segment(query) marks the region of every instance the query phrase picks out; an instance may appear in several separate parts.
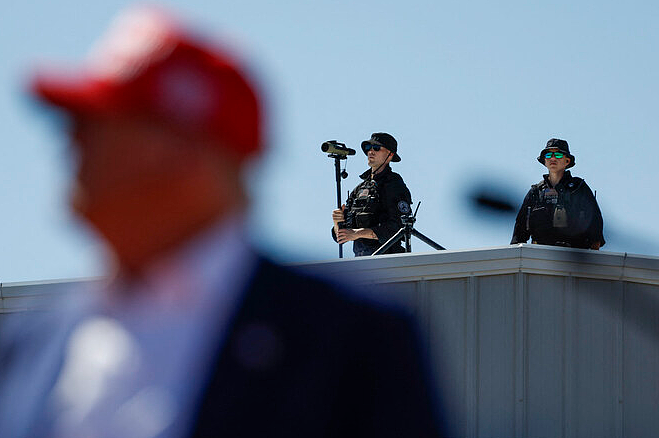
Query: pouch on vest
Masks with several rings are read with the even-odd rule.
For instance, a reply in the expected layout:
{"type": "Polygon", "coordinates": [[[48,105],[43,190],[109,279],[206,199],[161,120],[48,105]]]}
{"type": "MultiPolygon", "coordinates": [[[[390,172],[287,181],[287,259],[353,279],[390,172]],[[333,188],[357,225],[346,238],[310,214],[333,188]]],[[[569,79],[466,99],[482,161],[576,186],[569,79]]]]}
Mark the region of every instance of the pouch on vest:
{"type": "Polygon", "coordinates": [[[554,211],[553,218],[553,227],[558,228],[566,228],[568,225],[567,214],[566,210],[564,206],[557,206],[554,211]]]}

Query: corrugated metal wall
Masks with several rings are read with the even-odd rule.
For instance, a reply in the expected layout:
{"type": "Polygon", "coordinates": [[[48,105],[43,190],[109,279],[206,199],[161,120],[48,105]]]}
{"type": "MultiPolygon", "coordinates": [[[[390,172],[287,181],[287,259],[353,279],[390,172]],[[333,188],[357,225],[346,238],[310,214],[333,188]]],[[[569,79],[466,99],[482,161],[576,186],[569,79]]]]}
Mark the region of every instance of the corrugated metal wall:
{"type": "Polygon", "coordinates": [[[517,272],[513,274],[491,275],[386,284],[387,291],[406,297],[410,310],[416,313],[427,337],[438,380],[442,382],[444,395],[460,437],[594,437],[639,437],[656,438],[659,434],[659,286],[620,281],[517,272]]]}
{"type": "MultiPolygon", "coordinates": [[[[449,417],[454,419],[457,436],[473,438],[608,437],[659,438],[659,258],[528,245],[490,249],[374,257],[307,264],[305,268],[323,275],[356,278],[374,285],[378,293],[396,299],[416,315],[428,343],[437,379],[441,383],[449,417]]],[[[41,293],[50,296],[67,288],[60,283],[55,285],[18,284],[2,286],[0,297],[5,311],[33,306],[41,293]]]]}

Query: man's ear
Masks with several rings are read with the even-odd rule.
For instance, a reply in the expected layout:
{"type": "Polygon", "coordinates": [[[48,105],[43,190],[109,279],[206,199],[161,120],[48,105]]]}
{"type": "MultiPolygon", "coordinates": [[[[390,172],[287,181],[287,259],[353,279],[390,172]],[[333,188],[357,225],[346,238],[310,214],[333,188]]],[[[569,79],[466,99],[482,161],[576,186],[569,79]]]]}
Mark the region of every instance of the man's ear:
{"type": "Polygon", "coordinates": [[[571,161],[572,160],[568,157],[566,157],[566,165],[569,165],[571,161]]]}

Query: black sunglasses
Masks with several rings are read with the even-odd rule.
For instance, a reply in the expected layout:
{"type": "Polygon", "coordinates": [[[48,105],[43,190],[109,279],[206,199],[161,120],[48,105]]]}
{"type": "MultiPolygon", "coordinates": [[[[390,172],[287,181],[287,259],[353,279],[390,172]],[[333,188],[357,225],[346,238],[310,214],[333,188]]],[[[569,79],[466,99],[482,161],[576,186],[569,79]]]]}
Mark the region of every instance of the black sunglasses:
{"type": "Polygon", "coordinates": [[[367,152],[372,149],[375,151],[379,151],[381,148],[381,146],[376,144],[369,144],[371,143],[364,145],[363,148],[364,151],[367,152]]]}
{"type": "Polygon", "coordinates": [[[565,154],[561,152],[548,152],[544,155],[546,159],[550,159],[552,156],[552,155],[559,159],[563,158],[565,154]]]}

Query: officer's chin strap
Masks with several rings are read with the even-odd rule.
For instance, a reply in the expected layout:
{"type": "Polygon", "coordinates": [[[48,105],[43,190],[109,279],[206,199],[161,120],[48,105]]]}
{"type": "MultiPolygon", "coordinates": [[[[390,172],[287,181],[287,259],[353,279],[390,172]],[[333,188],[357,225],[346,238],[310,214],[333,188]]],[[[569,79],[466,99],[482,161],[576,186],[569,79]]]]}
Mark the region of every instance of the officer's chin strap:
{"type": "MultiPolygon", "coordinates": [[[[387,164],[388,164],[385,158],[385,161],[379,166],[378,167],[375,171],[371,171],[370,180],[374,179],[374,175],[377,174],[381,167],[387,164]]],[[[390,151],[389,154],[387,157],[387,158],[393,154],[390,151]]]]}

